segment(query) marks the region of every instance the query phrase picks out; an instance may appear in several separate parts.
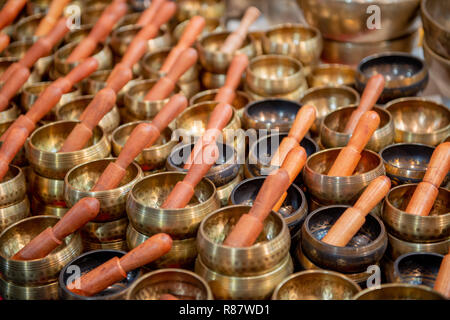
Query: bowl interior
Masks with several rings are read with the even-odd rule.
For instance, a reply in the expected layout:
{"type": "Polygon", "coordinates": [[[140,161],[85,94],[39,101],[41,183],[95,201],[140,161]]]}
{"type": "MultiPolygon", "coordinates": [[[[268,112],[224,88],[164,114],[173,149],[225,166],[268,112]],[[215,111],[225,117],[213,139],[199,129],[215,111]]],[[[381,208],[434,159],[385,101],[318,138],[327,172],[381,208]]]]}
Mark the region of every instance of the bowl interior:
{"type": "Polygon", "coordinates": [[[384,161],[390,165],[397,168],[418,171],[426,171],[433,152],[435,148],[426,145],[416,144],[400,144],[396,145],[392,145],[379,152],[384,161]]]}
{"type": "MultiPolygon", "coordinates": [[[[353,111],[358,107],[353,106],[351,107],[343,108],[335,111],[327,116],[324,120],[324,125],[332,130],[340,133],[344,133],[345,127],[353,111]]],[[[380,123],[377,130],[378,130],[384,127],[388,124],[390,119],[389,114],[382,109],[374,108],[373,111],[376,111],[380,118],[380,123]]]]}
{"type": "Polygon", "coordinates": [[[300,102],[303,105],[309,104],[314,106],[319,114],[319,118],[325,116],[331,112],[339,108],[355,104],[358,102],[358,97],[355,93],[344,87],[343,88],[337,87],[323,87],[310,91],[307,95],[303,96],[300,102]]]}
{"type": "Polygon", "coordinates": [[[288,43],[295,45],[297,45],[304,41],[314,38],[316,36],[316,32],[313,30],[308,28],[297,26],[282,26],[284,27],[276,28],[266,33],[266,35],[269,39],[269,40],[274,42],[283,44],[288,43]]]}
{"type": "Polygon", "coordinates": [[[249,68],[254,75],[255,76],[262,79],[273,80],[281,80],[293,75],[301,71],[301,65],[297,63],[290,59],[283,57],[278,57],[266,56],[263,58],[258,58],[250,62],[249,68]]]}
{"type": "Polygon", "coordinates": [[[256,102],[252,104],[247,107],[247,112],[250,118],[258,119],[259,121],[269,123],[278,123],[293,122],[297,113],[301,106],[297,103],[288,100],[278,99],[267,99],[256,102]]]}
{"type": "MultiPolygon", "coordinates": [[[[179,168],[183,167],[191,153],[194,147],[194,144],[186,144],[174,149],[171,153],[169,157],[171,164],[179,168]]],[[[217,144],[219,152],[219,156],[213,167],[216,167],[228,163],[234,162],[235,154],[234,148],[226,144],[218,143],[217,144]]]]}
{"type": "Polygon", "coordinates": [[[391,285],[386,285],[378,289],[370,290],[358,296],[358,300],[430,300],[439,299],[440,297],[436,292],[432,291],[425,290],[420,287],[411,285],[401,285],[393,284],[391,285]]]}
{"type": "Polygon", "coordinates": [[[415,57],[407,55],[401,55],[391,54],[389,55],[384,55],[375,57],[364,62],[359,67],[360,71],[368,78],[376,74],[382,74],[387,82],[395,80],[404,80],[412,77],[421,71],[424,67],[423,61],[415,57]]]}
{"type": "Polygon", "coordinates": [[[448,1],[434,0],[425,0],[425,8],[427,12],[431,17],[434,22],[440,25],[442,29],[447,30],[447,32],[450,32],[450,4],[448,1]]]}
{"type": "MultiPolygon", "coordinates": [[[[134,123],[126,125],[119,129],[114,133],[113,140],[121,146],[123,147],[127,141],[131,133],[138,124],[139,123],[134,123]]],[[[172,130],[168,127],[163,130],[158,138],[154,144],[153,142],[152,148],[163,145],[171,141],[172,135],[172,130]]]]}
{"type": "Polygon", "coordinates": [[[437,254],[417,253],[412,254],[407,254],[400,257],[398,259],[395,263],[395,272],[402,282],[417,285],[425,285],[429,287],[433,287],[442,261],[442,256],[437,254]]]}

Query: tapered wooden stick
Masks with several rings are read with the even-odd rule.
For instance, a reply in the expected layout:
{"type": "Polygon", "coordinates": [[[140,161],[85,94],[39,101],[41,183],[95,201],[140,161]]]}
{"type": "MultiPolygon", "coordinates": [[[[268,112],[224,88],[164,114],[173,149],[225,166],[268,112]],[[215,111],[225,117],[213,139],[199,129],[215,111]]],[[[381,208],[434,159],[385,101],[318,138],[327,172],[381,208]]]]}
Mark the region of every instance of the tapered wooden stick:
{"type": "Polygon", "coordinates": [[[219,89],[213,101],[223,102],[231,105],[236,96],[235,90],[236,91],[241,81],[242,75],[247,67],[249,62],[248,57],[244,54],[239,54],[234,56],[228,69],[227,72],[225,84],[219,89]]]}
{"type": "Polygon", "coordinates": [[[71,0],[53,0],[50,5],[48,13],[45,16],[40,22],[35,32],[35,36],[39,37],[44,36],[56,25],[57,21],[61,16],[66,6],[71,0]]]}
{"type": "Polygon", "coordinates": [[[5,4],[0,12],[0,30],[9,25],[13,22],[25,5],[28,0],[8,0],[5,4]]]}

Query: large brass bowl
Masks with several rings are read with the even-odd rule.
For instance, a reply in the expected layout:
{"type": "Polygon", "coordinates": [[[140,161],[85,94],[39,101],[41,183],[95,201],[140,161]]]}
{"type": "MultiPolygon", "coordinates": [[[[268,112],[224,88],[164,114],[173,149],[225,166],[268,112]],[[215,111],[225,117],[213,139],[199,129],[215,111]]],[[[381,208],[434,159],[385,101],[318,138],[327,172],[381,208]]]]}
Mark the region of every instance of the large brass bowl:
{"type": "Polygon", "coordinates": [[[330,86],[338,86],[342,85],[349,86],[353,86],[355,83],[356,70],[350,66],[342,64],[320,64],[320,65],[313,67],[311,71],[307,77],[308,83],[311,87],[330,86]]]}
{"type": "Polygon", "coordinates": [[[220,0],[181,0],[177,1],[178,5],[178,9],[176,13],[176,21],[182,21],[187,20],[197,15],[199,15],[205,18],[214,19],[219,19],[225,15],[226,11],[226,3],[220,0]]]}
{"type": "Polygon", "coordinates": [[[8,171],[5,176],[0,183],[0,206],[7,206],[23,199],[26,195],[26,183],[25,176],[22,169],[14,165],[10,165],[8,171]]]}
{"type": "Polygon", "coordinates": [[[9,226],[20,220],[24,219],[30,215],[30,206],[29,201],[27,196],[25,198],[14,203],[4,206],[0,206],[0,233],[9,226]]]}
{"type": "Polygon", "coordinates": [[[446,298],[439,293],[423,285],[401,284],[382,284],[381,287],[372,289],[370,288],[366,289],[355,295],[353,299],[358,300],[446,300],[446,298]]]}
{"type": "Polygon", "coordinates": [[[447,59],[450,59],[450,27],[448,23],[450,19],[450,5],[448,1],[430,0],[425,0],[421,2],[421,16],[425,34],[427,39],[427,43],[434,52],[447,59]]]}
{"type": "Polygon", "coordinates": [[[396,259],[394,263],[394,269],[393,278],[395,282],[417,285],[424,285],[428,287],[433,288],[441,263],[443,259],[443,255],[432,253],[421,253],[411,253],[405,254],[396,259]]]}

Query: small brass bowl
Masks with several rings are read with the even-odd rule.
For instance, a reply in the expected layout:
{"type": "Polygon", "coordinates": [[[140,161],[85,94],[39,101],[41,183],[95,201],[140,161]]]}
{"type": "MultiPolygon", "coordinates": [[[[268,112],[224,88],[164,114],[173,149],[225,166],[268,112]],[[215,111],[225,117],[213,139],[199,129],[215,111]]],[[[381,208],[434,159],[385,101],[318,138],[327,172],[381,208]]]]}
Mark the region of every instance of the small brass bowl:
{"type": "MultiPolygon", "coordinates": [[[[166,128],[161,134],[157,141],[149,148],[144,149],[134,160],[141,166],[142,171],[148,171],[162,169],[165,165],[166,161],[170,154],[172,149],[176,146],[178,142],[176,139],[172,139],[172,131],[170,128],[166,128]]],[[[134,128],[141,123],[146,121],[138,121],[125,124],[117,128],[112,134],[112,147],[114,156],[118,156],[129,137],[134,128]]]]}
{"type": "Polygon", "coordinates": [[[312,68],[311,72],[307,77],[309,85],[312,87],[333,86],[338,86],[343,85],[352,87],[355,84],[356,70],[350,66],[342,64],[322,64],[312,68]]]}
{"type": "MultiPolygon", "coordinates": [[[[64,45],[71,44],[69,43],[75,42],[79,42],[88,35],[91,31],[94,25],[92,24],[82,24],[77,28],[68,32],[64,37],[64,45]]],[[[84,21],[80,22],[83,23],[84,21]]]]}
{"type": "MultiPolygon", "coordinates": [[[[145,80],[135,81],[132,86],[130,86],[125,94],[124,99],[125,106],[126,110],[134,116],[142,120],[150,120],[157,115],[157,114],[169,101],[170,97],[163,100],[149,101],[145,101],[144,97],[157,82],[154,78],[153,80],[145,80]]],[[[181,89],[177,85],[171,95],[174,94],[179,93],[181,89]]]]}
{"type": "Polygon", "coordinates": [[[199,56],[200,64],[208,71],[214,73],[220,73],[225,74],[227,71],[230,63],[235,54],[243,53],[247,55],[249,59],[253,58],[256,54],[256,49],[251,39],[247,36],[241,48],[232,54],[227,54],[220,52],[220,48],[230,33],[229,31],[222,31],[220,32],[215,32],[204,35],[197,41],[196,46],[199,56]]]}
{"type": "Polygon", "coordinates": [[[97,181],[100,176],[109,164],[116,160],[113,158],[109,158],[92,161],[76,166],[68,172],[64,180],[64,195],[67,205],[71,207],[84,197],[93,197],[99,200],[100,204],[100,211],[96,217],[91,221],[100,222],[113,221],[126,215],[125,209],[128,193],[136,182],[143,177],[142,169],[135,163],[130,164],[127,168],[126,174],[120,183],[119,186],[113,189],[102,191],[90,191],[97,181]]]}
{"type": "Polygon", "coordinates": [[[89,222],[81,228],[81,233],[83,240],[91,242],[98,242],[100,243],[117,241],[124,240],[126,236],[126,232],[128,224],[128,218],[124,217],[116,220],[105,222],[89,222]]]}
{"type": "Polygon", "coordinates": [[[0,292],[3,298],[7,300],[58,300],[59,296],[58,287],[58,282],[56,281],[46,284],[30,286],[28,285],[20,285],[7,281],[0,275],[0,292]]]}
{"type": "Polygon", "coordinates": [[[449,16],[448,13],[450,9],[449,3],[435,0],[425,0],[421,2],[421,17],[424,30],[427,39],[427,43],[434,52],[447,59],[450,59],[450,29],[448,25],[448,20],[449,16]]]}
{"type": "Polygon", "coordinates": [[[250,62],[246,70],[246,83],[251,90],[257,94],[264,96],[280,94],[285,94],[294,91],[306,82],[303,72],[303,68],[302,64],[293,58],[281,55],[264,55],[253,58],[250,62]]]}
{"type": "Polygon", "coordinates": [[[63,243],[44,258],[25,261],[9,259],[35,237],[48,227],[52,227],[61,219],[51,216],[37,216],[27,218],[15,223],[4,230],[0,235],[0,272],[5,280],[13,282],[20,285],[36,285],[47,284],[56,280],[61,269],[71,260],[79,255],[82,250],[82,245],[80,233],[75,233],[70,235],[63,240],[63,243]]]}
{"type": "Polygon", "coordinates": [[[313,27],[309,27],[299,24],[294,24],[288,23],[274,26],[264,33],[262,42],[265,54],[270,54],[287,55],[298,60],[305,66],[317,63],[320,57],[322,50],[322,36],[319,30],[313,27]]]}
{"type": "Polygon", "coordinates": [[[416,242],[438,242],[447,239],[450,235],[450,190],[439,187],[439,194],[428,216],[419,216],[404,212],[416,188],[417,184],[406,184],[392,188],[386,196],[383,204],[382,217],[388,232],[402,240],[416,242]]]}
{"type": "Polygon", "coordinates": [[[305,80],[305,82],[301,83],[303,84],[295,90],[291,92],[283,94],[260,95],[252,91],[246,83],[244,83],[243,89],[252,99],[256,101],[263,100],[270,98],[275,98],[288,100],[295,101],[295,102],[299,101],[303,94],[307,91],[308,87],[308,86],[305,80]]]}
{"type": "Polygon", "coordinates": [[[382,258],[387,246],[388,241],[385,229],[382,221],[376,216],[371,213],[366,216],[366,220],[364,224],[358,232],[345,247],[341,247],[330,245],[321,241],[329,230],[349,206],[335,205],[320,208],[308,215],[302,227],[302,240],[301,244],[304,254],[310,258],[314,263],[323,268],[345,273],[354,273],[366,271],[368,266],[375,265],[382,258]]]}
{"type": "Polygon", "coordinates": [[[424,61],[408,53],[394,52],[389,52],[372,55],[365,58],[360,62],[357,68],[356,83],[356,88],[361,94],[368,83],[370,77],[376,74],[382,74],[385,80],[384,88],[378,100],[379,103],[385,103],[391,100],[404,97],[412,97],[423,91],[427,84],[429,79],[428,72],[426,67],[424,61]]]}
{"type": "Polygon", "coordinates": [[[30,190],[34,197],[45,204],[57,206],[61,206],[65,207],[64,192],[64,180],[54,179],[44,177],[38,174],[33,170],[31,170],[30,175],[30,179],[29,184],[30,190]]]}
{"type": "Polygon", "coordinates": [[[354,295],[358,293],[361,289],[356,283],[344,275],[333,271],[317,270],[309,270],[293,274],[285,279],[276,287],[272,296],[272,300],[351,300],[354,295]]]}
{"type": "Polygon", "coordinates": [[[240,277],[221,274],[207,267],[203,262],[200,256],[197,258],[195,266],[195,273],[202,277],[209,285],[213,293],[215,299],[224,300],[224,299],[241,300],[261,300],[270,298],[276,286],[293,272],[293,261],[288,253],[278,265],[257,275],[240,277]]]}
{"type": "MultiPolygon", "coordinates": [[[[220,17],[218,18],[205,18],[205,26],[202,31],[200,36],[202,36],[213,32],[217,32],[223,30],[220,17]]],[[[188,20],[184,20],[177,25],[176,26],[172,32],[173,39],[175,43],[178,43],[189,22],[188,20]]]]}
{"type": "MultiPolygon", "coordinates": [[[[56,118],[59,120],[79,120],[81,115],[87,107],[94,97],[93,95],[89,95],[85,96],[80,96],[60,105],[57,109],[56,114],[56,118]]],[[[112,133],[120,124],[120,115],[117,106],[114,106],[101,120],[98,125],[102,128],[105,133],[108,134],[112,133]]]]}
{"type": "Polygon", "coordinates": [[[75,166],[86,162],[98,159],[102,159],[109,155],[110,151],[110,144],[102,129],[98,126],[94,129],[93,136],[88,143],[86,147],[78,151],[70,152],[58,152],[64,142],[78,121],[58,121],[43,126],[35,130],[31,135],[25,145],[26,154],[32,168],[39,174],[45,177],[55,179],[64,179],[67,172],[75,166]]]}
{"type": "Polygon", "coordinates": [[[67,207],[59,205],[52,205],[46,204],[34,196],[31,196],[31,211],[33,216],[44,215],[48,215],[62,218],[69,209],[67,207]]]}
{"type": "Polygon", "coordinates": [[[432,253],[425,253],[422,252],[418,253],[411,253],[405,254],[396,259],[394,263],[394,275],[395,282],[417,285],[424,285],[428,287],[433,288],[441,263],[443,259],[443,255],[432,253]]]}
{"type": "Polygon", "coordinates": [[[328,85],[324,86],[314,87],[307,90],[299,101],[301,105],[313,105],[316,109],[316,119],[311,129],[312,132],[318,135],[320,131],[321,124],[323,120],[327,115],[336,110],[351,105],[358,105],[360,97],[357,91],[350,87],[337,85],[338,86],[328,85]]]}
{"type": "Polygon", "coordinates": [[[94,296],[87,297],[85,296],[81,296],[70,291],[67,287],[74,280],[82,275],[87,273],[104,263],[115,257],[122,257],[127,253],[119,250],[95,250],[83,254],[69,262],[61,271],[59,278],[59,286],[61,298],[65,300],[119,300],[124,298],[131,285],[138,279],[141,274],[140,268],[128,272],[126,278],[110,286],[94,296]]]}
{"type": "MultiPolygon", "coordinates": [[[[150,269],[175,268],[192,268],[197,256],[196,237],[178,240],[173,240],[172,246],[169,252],[157,259],[153,261],[148,265],[146,267],[150,269]]],[[[126,234],[127,244],[130,251],[150,238],[150,237],[139,232],[130,225],[129,224],[126,234]]]]}
{"type": "Polygon", "coordinates": [[[182,0],[178,2],[178,9],[176,13],[176,21],[182,21],[187,20],[197,15],[199,15],[207,19],[219,19],[226,14],[226,3],[220,0],[209,0],[205,1],[199,0],[182,0]]]}
{"type": "Polygon", "coordinates": [[[353,300],[446,300],[446,298],[439,293],[423,285],[401,284],[395,283],[397,284],[384,284],[380,286],[382,287],[371,289],[369,288],[362,291],[354,296],[353,300]]]}
{"type": "Polygon", "coordinates": [[[85,253],[96,250],[115,250],[128,251],[127,243],[126,240],[122,240],[109,242],[99,243],[95,242],[91,242],[84,240],[83,243],[84,253],[85,253]]]}
{"type": "Polygon", "coordinates": [[[196,300],[212,300],[213,296],[210,288],[206,281],[191,271],[181,269],[169,268],[171,269],[157,270],[145,275],[138,280],[133,285],[128,291],[126,299],[129,300],[158,300],[162,294],[168,293],[183,299],[196,300]]]}
{"type": "Polygon", "coordinates": [[[244,110],[243,117],[243,121],[242,125],[244,129],[252,129],[259,130],[263,129],[270,130],[277,129],[281,132],[288,132],[290,129],[293,123],[297,113],[301,107],[299,103],[287,100],[274,98],[275,99],[267,99],[259,101],[255,101],[247,105],[244,110]]]}
{"type": "Polygon", "coordinates": [[[424,38],[423,43],[423,48],[425,60],[428,67],[429,73],[433,75],[433,81],[441,94],[446,97],[450,97],[450,88],[446,85],[450,80],[450,59],[446,59],[433,51],[429,46],[427,42],[427,38],[424,38]]]}
{"type": "Polygon", "coordinates": [[[4,230],[9,226],[23,219],[27,218],[30,214],[30,206],[29,201],[27,197],[15,203],[4,206],[0,206],[0,233],[4,230]]]}
{"type": "Polygon", "coordinates": [[[53,0],[36,0],[32,1],[27,1],[25,8],[25,13],[29,16],[40,13],[45,13],[48,9],[52,1],[53,0]]]}
{"type": "Polygon", "coordinates": [[[32,40],[36,40],[39,38],[35,34],[35,32],[42,19],[45,15],[45,13],[38,13],[25,17],[21,19],[14,25],[13,34],[13,38],[18,41],[31,39],[32,40]]]}
{"type": "Polygon", "coordinates": [[[220,207],[220,202],[217,196],[216,189],[213,183],[208,179],[202,179],[195,189],[195,195],[190,202],[185,208],[177,209],[161,209],[160,207],[167,197],[177,182],[181,181],[185,177],[186,173],[172,172],[163,172],[147,176],[134,185],[128,197],[126,210],[131,224],[137,231],[147,235],[151,235],[162,232],[167,233],[175,240],[195,237],[199,226],[204,217],[220,207]]]}
{"type": "Polygon", "coordinates": [[[421,143],[434,146],[438,144],[446,138],[450,133],[450,110],[445,106],[436,102],[422,98],[416,98],[402,98],[394,100],[386,104],[386,110],[390,112],[393,118],[395,129],[395,143],[405,142],[410,143],[421,143]]]}
{"type": "Polygon", "coordinates": [[[352,205],[359,197],[364,189],[369,185],[371,181],[380,176],[385,174],[383,162],[378,154],[369,150],[363,150],[361,154],[361,158],[353,176],[338,177],[325,175],[333,164],[339,153],[342,148],[334,148],[317,152],[308,158],[303,169],[303,181],[310,194],[315,200],[324,205],[337,204],[345,204],[352,205]]]}
{"type": "MultiPolygon", "coordinates": [[[[203,85],[207,90],[218,89],[225,85],[226,79],[226,74],[218,73],[214,73],[207,71],[203,71],[201,74],[201,82],[203,85]]],[[[241,81],[239,85],[240,87],[241,85],[245,79],[241,77],[241,81]]]]}
{"type": "MultiPolygon", "coordinates": [[[[343,132],[348,121],[353,111],[357,109],[356,105],[346,107],[341,108],[330,113],[323,119],[320,132],[320,141],[323,147],[326,148],[345,147],[348,143],[352,135],[343,132]]],[[[391,114],[383,108],[373,107],[373,111],[377,112],[380,118],[380,123],[378,127],[372,135],[368,143],[365,148],[373,151],[378,152],[385,147],[393,143],[395,132],[393,119],[391,114]]]]}
{"type": "Polygon", "coordinates": [[[412,242],[401,240],[389,233],[388,234],[388,240],[389,244],[385,255],[392,260],[396,259],[402,255],[407,253],[418,252],[424,252],[435,253],[439,254],[444,255],[448,253],[450,248],[450,238],[437,242],[412,242]]]}
{"type": "Polygon", "coordinates": [[[15,203],[23,199],[26,195],[26,183],[25,176],[22,169],[14,165],[10,165],[8,171],[5,176],[0,182],[0,206],[7,206],[11,204],[15,203]]]}
{"type": "Polygon", "coordinates": [[[245,277],[259,275],[266,272],[279,264],[288,255],[290,243],[290,237],[288,228],[283,217],[279,213],[272,212],[264,222],[264,229],[253,246],[242,248],[236,248],[224,245],[223,242],[233,227],[238,221],[241,216],[250,210],[251,206],[247,205],[234,205],[222,208],[215,211],[208,215],[201,223],[197,236],[197,247],[203,263],[209,268],[222,275],[245,277]]]}

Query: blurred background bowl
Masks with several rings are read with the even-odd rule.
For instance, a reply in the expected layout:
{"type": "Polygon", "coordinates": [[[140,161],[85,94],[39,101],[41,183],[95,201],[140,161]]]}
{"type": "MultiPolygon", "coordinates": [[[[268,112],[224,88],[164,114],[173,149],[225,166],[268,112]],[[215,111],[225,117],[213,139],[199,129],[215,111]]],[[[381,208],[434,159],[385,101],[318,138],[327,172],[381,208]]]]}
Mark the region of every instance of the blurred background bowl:
{"type": "Polygon", "coordinates": [[[354,296],[354,300],[446,300],[446,298],[439,293],[427,287],[422,285],[404,284],[383,284],[378,288],[369,288],[362,291],[354,296]]]}
{"type": "Polygon", "coordinates": [[[349,66],[342,64],[320,64],[320,65],[313,67],[311,71],[307,76],[308,82],[311,87],[330,86],[344,85],[352,87],[355,83],[356,71],[355,69],[349,66]]]}
{"type": "Polygon", "coordinates": [[[423,27],[429,48],[439,55],[446,59],[450,59],[450,27],[448,23],[450,19],[450,4],[448,1],[430,0],[423,0],[421,3],[421,14],[423,27]]]}

